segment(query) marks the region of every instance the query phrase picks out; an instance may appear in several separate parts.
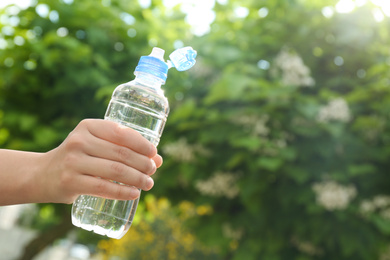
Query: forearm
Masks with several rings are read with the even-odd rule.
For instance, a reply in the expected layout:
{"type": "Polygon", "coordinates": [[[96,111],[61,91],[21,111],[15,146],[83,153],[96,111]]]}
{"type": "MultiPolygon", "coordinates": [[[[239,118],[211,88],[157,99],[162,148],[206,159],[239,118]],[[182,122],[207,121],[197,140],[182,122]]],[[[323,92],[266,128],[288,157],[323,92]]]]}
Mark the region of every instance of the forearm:
{"type": "Polygon", "coordinates": [[[43,198],[39,198],[40,188],[37,184],[39,182],[38,177],[41,170],[43,157],[44,154],[38,153],[19,151],[0,149],[0,205],[22,204],[23,203],[39,202],[43,198]]]}

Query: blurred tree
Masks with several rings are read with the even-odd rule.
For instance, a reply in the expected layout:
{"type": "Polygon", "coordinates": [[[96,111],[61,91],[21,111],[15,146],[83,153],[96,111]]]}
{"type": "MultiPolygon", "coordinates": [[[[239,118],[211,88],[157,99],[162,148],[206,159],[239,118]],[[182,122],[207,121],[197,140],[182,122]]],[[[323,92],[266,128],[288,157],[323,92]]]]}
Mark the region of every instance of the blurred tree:
{"type": "Polygon", "coordinates": [[[338,1],[232,1],[216,1],[216,19],[210,33],[194,40],[191,44],[199,53],[198,65],[189,74],[188,84],[194,88],[183,89],[183,100],[174,103],[162,141],[161,147],[165,160],[155,193],[168,194],[175,202],[186,198],[199,204],[208,203],[213,207],[214,214],[193,219],[190,223],[205,244],[221,246],[227,259],[387,259],[389,252],[390,218],[388,214],[390,203],[388,174],[390,151],[389,127],[390,67],[389,31],[390,19],[382,14],[383,21],[376,20],[372,13],[381,10],[367,2],[350,13],[337,13],[334,6],[338,1]]]}

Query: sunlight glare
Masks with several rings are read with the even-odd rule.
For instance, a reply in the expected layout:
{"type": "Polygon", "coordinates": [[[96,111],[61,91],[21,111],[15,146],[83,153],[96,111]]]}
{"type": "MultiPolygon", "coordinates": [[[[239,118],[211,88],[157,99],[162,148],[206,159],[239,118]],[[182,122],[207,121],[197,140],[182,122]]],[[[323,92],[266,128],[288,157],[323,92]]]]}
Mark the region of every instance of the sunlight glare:
{"type": "Polygon", "coordinates": [[[371,0],[372,3],[377,6],[380,7],[383,12],[386,16],[390,17],[390,1],[388,0],[371,0]]]}
{"type": "Polygon", "coordinates": [[[192,31],[195,35],[202,36],[210,31],[210,25],[215,19],[215,13],[213,10],[215,4],[215,0],[183,0],[185,1],[177,0],[163,0],[163,4],[168,8],[172,8],[180,3],[181,7],[181,11],[186,14],[186,21],[191,25],[192,31]]]}
{"type": "Polygon", "coordinates": [[[235,16],[239,18],[244,18],[248,16],[249,14],[249,9],[245,7],[241,6],[234,8],[234,10],[235,16]]]}
{"type": "Polygon", "coordinates": [[[355,4],[358,8],[359,7],[363,6],[368,3],[366,2],[369,0],[355,0],[355,4]]]}
{"type": "Polygon", "coordinates": [[[259,17],[264,18],[268,15],[269,11],[268,8],[264,7],[263,7],[259,9],[258,12],[259,17]]]}
{"type": "Polygon", "coordinates": [[[22,9],[25,9],[32,5],[32,2],[34,1],[28,0],[1,0],[0,3],[0,8],[9,5],[14,4],[18,6],[22,9]]]}
{"type": "Polygon", "coordinates": [[[376,21],[379,22],[383,21],[385,17],[383,13],[380,8],[374,8],[372,11],[373,16],[376,21]]]}
{"type": "MultiPolygon", "coordinates": [[[[388,0],[339,0],[335,6],[335,10],[339,13],[349,13],[353,11],[356,7],[360,7],[365,5],[369,2],[370,2],[374,5],[378,7],[376,8],[372,8],[372,13],[376,21],[379,22],[383,21],[385,17],[386,16],[390,17],[390,1],[388,0]]],[[[324,7],[322,11],[325,17],[331,16],[329,11],[330,10],[324,8],[329,8],[328,7],[324,7]],[[326,11],[328,12],[323,12],[326,11]]]]}
{"type": "Polygon", "coordinates": [[[352,12],[355,8],[355,2],[352,0],[340,0],[336,5],[335,7],[337,12],[342,13],[348,13],[352,12]]]}
{"type": "Polygon", "coordinates": [[[327,6],[325,7],[321,9],[323,10],[321,10],[324,17],[329,18],[330,18],[334,15],[334,11],[333,7],[327,6]]]}

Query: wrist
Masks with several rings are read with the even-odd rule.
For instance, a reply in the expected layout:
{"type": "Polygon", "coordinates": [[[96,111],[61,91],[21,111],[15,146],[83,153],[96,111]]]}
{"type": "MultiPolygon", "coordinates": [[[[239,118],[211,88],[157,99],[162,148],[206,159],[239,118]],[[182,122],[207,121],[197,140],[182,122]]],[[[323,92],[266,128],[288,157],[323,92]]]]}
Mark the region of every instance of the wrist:
{"type": "Polygon", "coordinates": [[[0,205],[22,204],[25,203],[40,202],[36,200],[39,198],[40,188],[37,181],[39,180],[39,174],[43,165],[42,162],[42,154],[40,153],[29,152],[9,150],[0,150],[0,185],[2,192],[0,200],[0,205]]]}

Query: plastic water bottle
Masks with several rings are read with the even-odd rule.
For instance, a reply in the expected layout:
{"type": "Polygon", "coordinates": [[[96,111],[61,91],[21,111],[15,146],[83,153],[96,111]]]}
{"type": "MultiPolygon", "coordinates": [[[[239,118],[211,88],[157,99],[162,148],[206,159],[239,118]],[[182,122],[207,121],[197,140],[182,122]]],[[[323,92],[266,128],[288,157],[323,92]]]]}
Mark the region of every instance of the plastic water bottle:
{"type": "MultiPolygon", "coordinates": [[[[148,56],[142,56],[139,61],[134,73],[136,77],[132,81],[120,85],[115,89],[105,115],[105,119],[116,122],[128,127],[133,128],[140,133],[157,147],[169,112],[169,105],[161,87],[166,81],[168,69],[174,67],[179,71],[183,71],[192,67],[195,63],[196,52],[190,47],[185,47],[175,51],[169,56],[171,60],[166,63],[164,60],[164,50],[157,48],[153,48],[152,53],[148,56]]],[[[101,235],[105,235],[109,237],[119,239],[129,230],[140,199],[126,201],[106,199],[104,198],[86,195],[82,195],[77,198],[72,207],[72,222],[74,225],[101,235]]]]}

